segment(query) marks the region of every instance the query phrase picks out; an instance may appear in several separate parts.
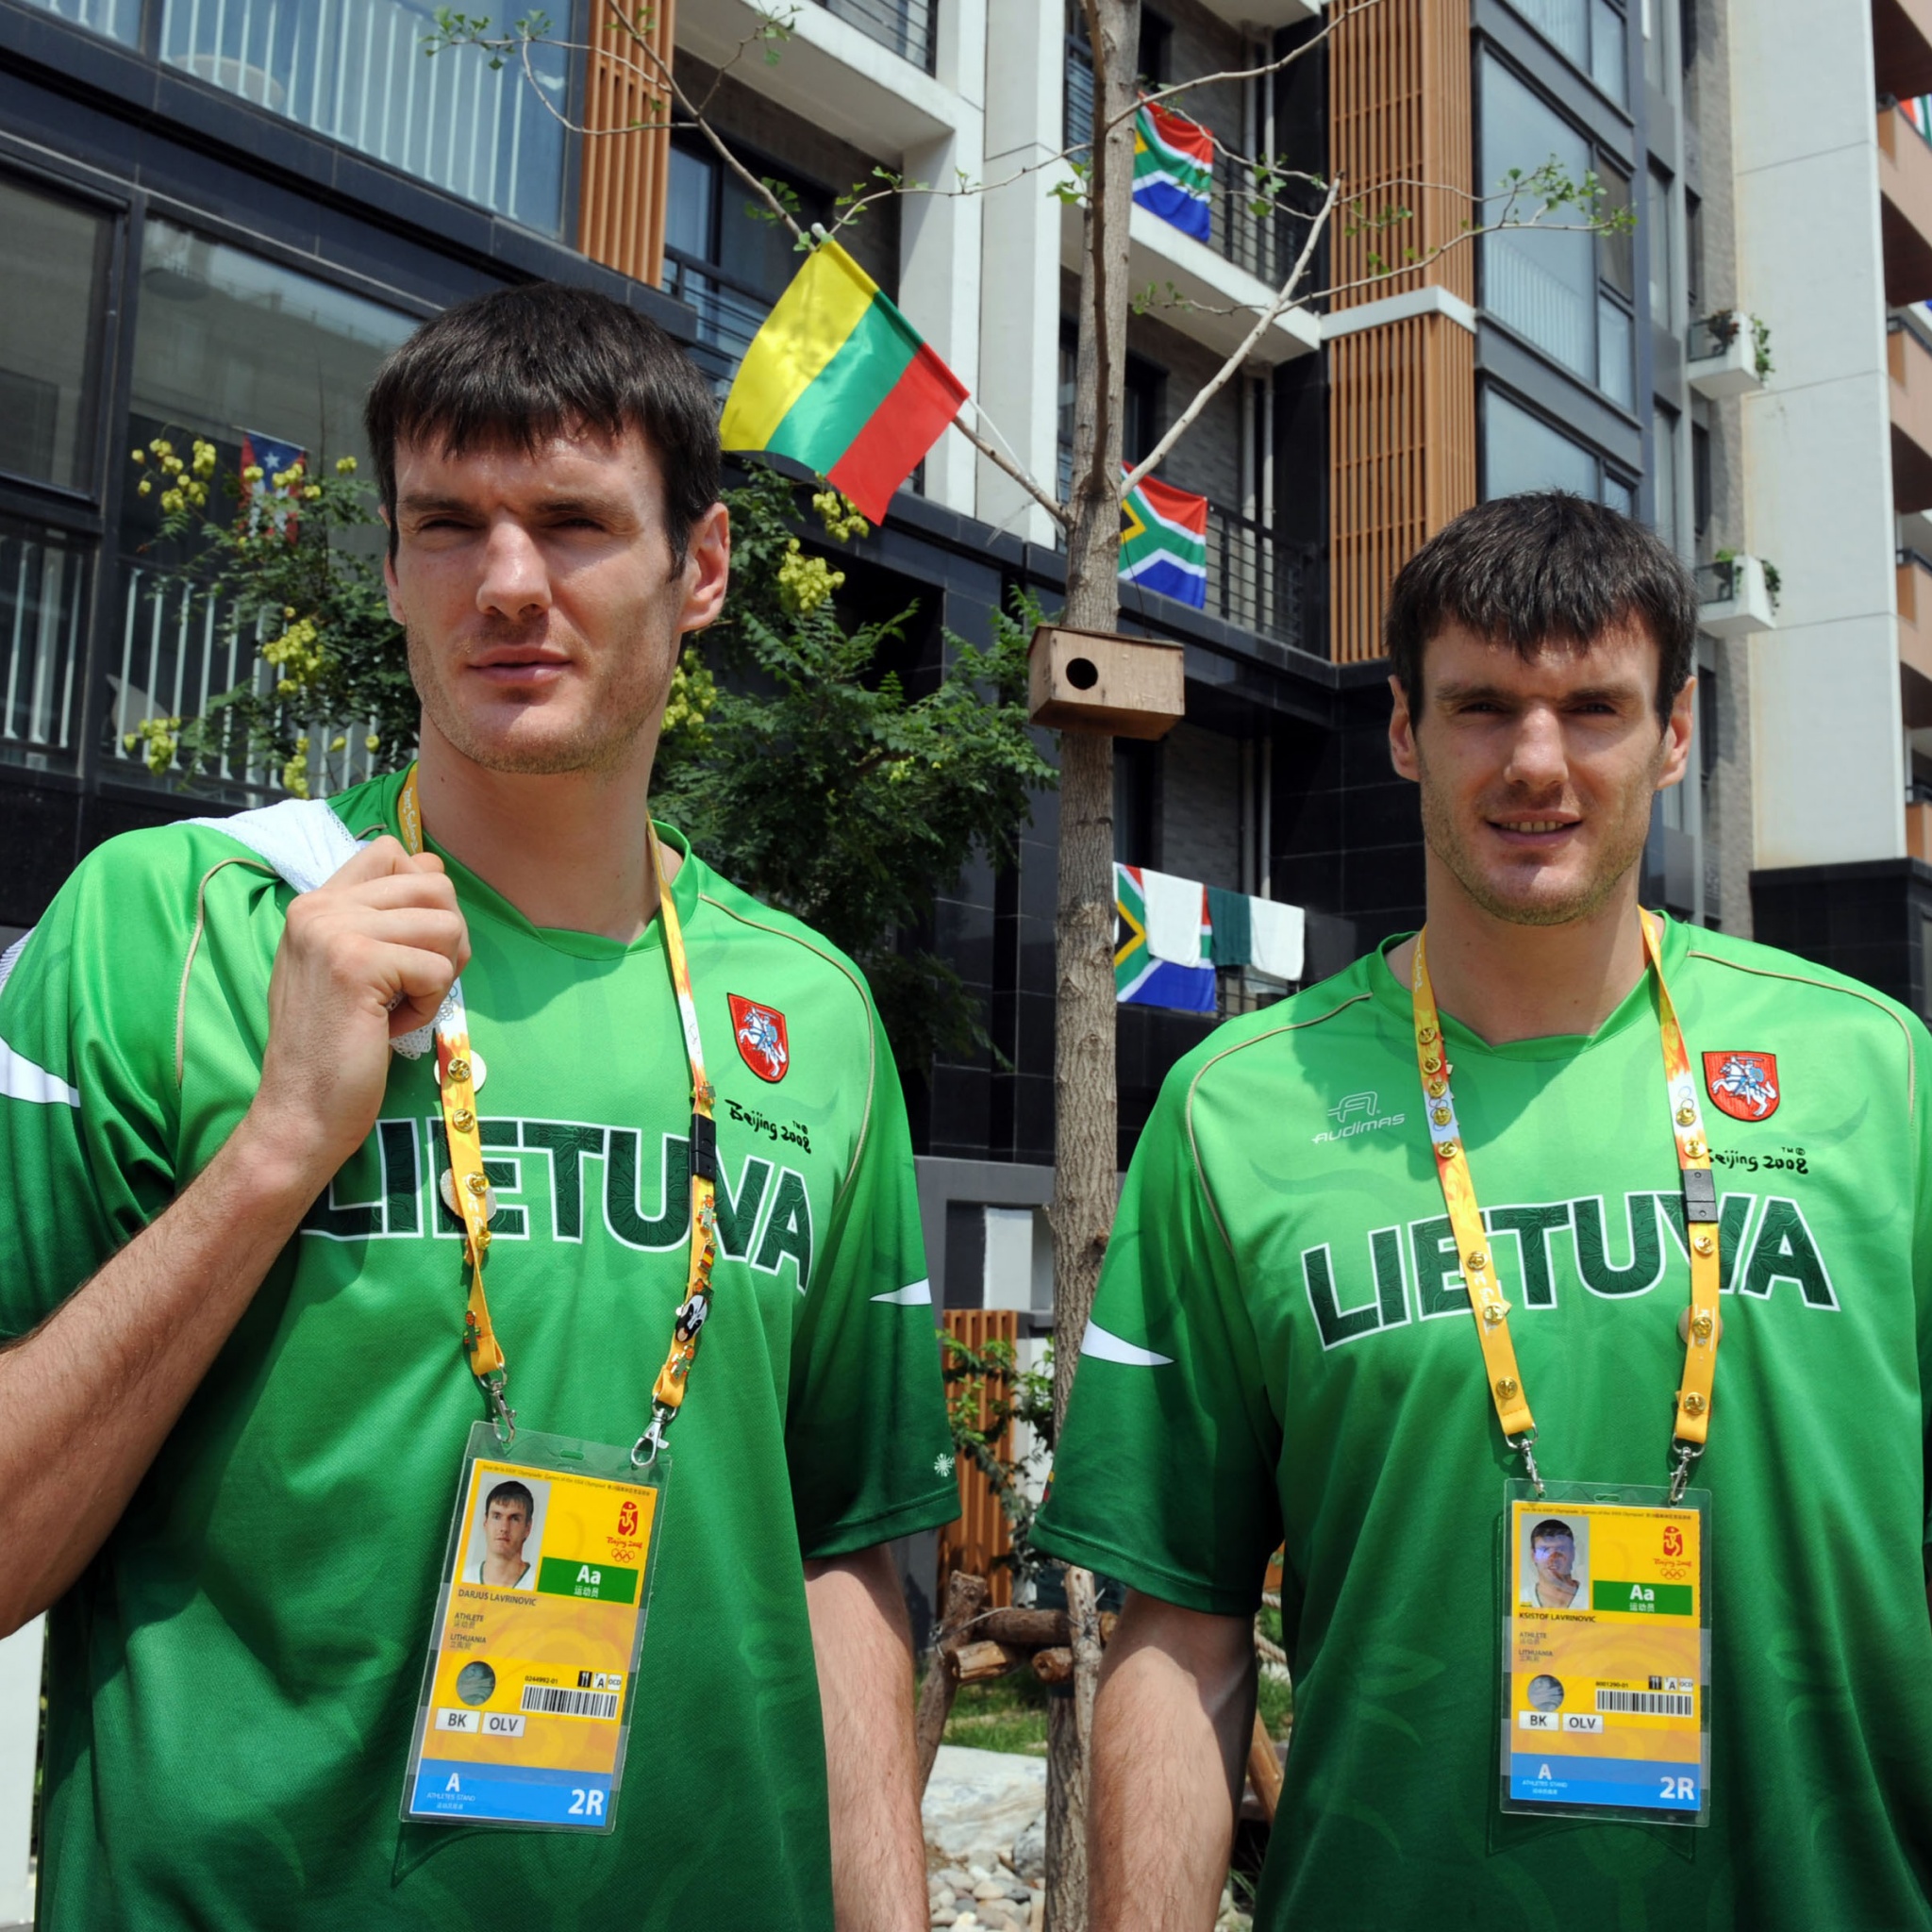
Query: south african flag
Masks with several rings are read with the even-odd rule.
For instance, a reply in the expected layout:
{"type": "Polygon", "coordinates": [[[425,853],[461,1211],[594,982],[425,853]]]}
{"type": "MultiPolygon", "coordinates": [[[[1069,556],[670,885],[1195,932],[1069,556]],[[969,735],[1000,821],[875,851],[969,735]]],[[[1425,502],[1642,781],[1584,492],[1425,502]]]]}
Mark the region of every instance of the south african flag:
{"type": "Polygon", "coordinates": [[[1153,103],[1142,103],[1136,115],[1133,200],[1154,214],[1206,243],[1210,238],[1214,142],[1208,130],[1180,114],[1153,103]]]}
{"type": "Polygon", "coordinates": [[[1147,478],[1123,497],[1124,525],[1119,563],[1119,576],[1199,608],[1205,608],[1207,588],[1207,541],[1208,499],[1147,478]]]}
{"type": "Polygon", "coordinates": [[[1114,960],[1117,1004],[1138,1004],[1206,1013],[1216,1011],[1216,972],[1211,960],[1211,929],[1208,923],[1204,889],[1201,935],[1202,965],[1190,966],[1155,958],[1148,946],[1145,895],[1140,868],[1115,863],[1117,941],[1114,960]]]}

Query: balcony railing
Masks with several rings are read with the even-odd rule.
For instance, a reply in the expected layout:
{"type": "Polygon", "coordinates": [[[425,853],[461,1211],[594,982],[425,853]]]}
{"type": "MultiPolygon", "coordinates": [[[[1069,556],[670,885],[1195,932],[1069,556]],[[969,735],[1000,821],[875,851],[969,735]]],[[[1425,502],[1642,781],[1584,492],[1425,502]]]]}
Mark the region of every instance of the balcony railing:
{"type": "Polygon", "coordinates": [[[934,71],[936,0],[818,0],[829,13],[858,29],[869,38],[929,74],[934,71]]]}
{"type": "Polygon", "coordinates": [[[1314,555],[1311,546],[1288,544],[1263,525],[1210,501],[1208,519],[1207,609],[1233,625],[1293,648],[1304,648],[1309,569],[1314,555]]]}
{"type": "Polygon", "coordinates": [[[457,47],[425,59],[424,42],[436,27],[432,0],[166,0],[161,51],[164,61],[400,170],[545,234],[561,231],[569,56],[556,46],[534,46],[529,55],[535,88],[515,61],[495,72],[480,49],[457,47]]]}
{"type": "Polygon", "coordinates": [[[28,4],[90,31],[130,44],[139,44],[142,0],[26,0],[28,4]]]}
{"type": "MultiPolygon", "coordinates": [[[[144,719],[199,717],[213,698],[244,683],[265,697],[273,691],[275,672],[258,657],[259,631],[231,626],[223,611],[200,598],[190,580],[136,564],[126,566],[125,600],[117,655],[106,671],[110,698],[102,751],[107,769],[130,776],[146,770],[146,744],[126,741],[144,719]]],[[[375,775],[375,758],[365,743],[371,725],[315,720],[302,723],[312,746],[309,790],[317,797],[375,775]],[[327,749],[338,735],[346,741],[339,753],[327,749]]],[[[281,791],[281,769],[259,761],[239,729],[212,766],[195,776],[192,789],[199,794],[248,804],[281,791]]]]}
{"type": "Polygon", "coordinates": [[[774,305],[775,297],[761,292],[708,263],[667,247],[662,285],[664,291],[691,306],[696,313],[698,344],[713,349],[733,374],[774,305]]]}
{"type": "Polygon", "coordinates": [[[0,642],[4,642],[5,661],[0,667],[0,760],[43,767],[72,765],[77,741],[82,696],[78,682],[87,570],[87,558],[45,535],[17,526],[0,525],[0,642]]]}

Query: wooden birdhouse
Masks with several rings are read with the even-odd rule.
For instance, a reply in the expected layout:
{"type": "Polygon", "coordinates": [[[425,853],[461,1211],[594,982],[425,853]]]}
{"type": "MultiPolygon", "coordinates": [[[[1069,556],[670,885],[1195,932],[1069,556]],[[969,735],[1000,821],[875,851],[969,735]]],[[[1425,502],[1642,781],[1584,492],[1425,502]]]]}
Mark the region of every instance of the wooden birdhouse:
{"type": "Polygon", "coordinates": [[[1086,730],[1141,740],[1163,738],[1185,712],[1183,646],[1175,643],[1042,625],[1034,633],[1029,651],[1031,722],[1062,730],[1086,730]]]}

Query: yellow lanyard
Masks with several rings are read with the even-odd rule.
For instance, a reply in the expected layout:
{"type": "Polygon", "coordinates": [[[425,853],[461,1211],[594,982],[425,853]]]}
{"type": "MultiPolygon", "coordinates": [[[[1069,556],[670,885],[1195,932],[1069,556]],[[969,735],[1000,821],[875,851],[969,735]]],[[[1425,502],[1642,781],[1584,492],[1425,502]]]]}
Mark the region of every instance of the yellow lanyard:
{"type": "MultiPolygon", "coordinates": [[[[1424,931],[1416,941],[1412,981],[1415,1040],[1425,1109],[1441,1185],[1482,1350],[1491,1400],[1507,1443],[1520,1453],[1540,1494],[1544,1489],[1531,1450],[1537,1435],[1509,1332],[1507,1309],[1497,1280],[1457,1117],[1442,1031],[1426,962],[1424,931]]],[[[1707,1434],[1718,1336],[1720,1271],[1718,1208],[1710,1159],[1688,1053],[1662,969],[1660,930],[1651,914],[1640,912],[1645,956],[1656,981],[1668,1100],[1679,1165],[1691,1279],[1685,1366],[1675,1402],[1671,1501],[1680,1500],[1691,1465],[1703,1452],[1707,1434]]]]}
{"type": "MultiPolygon", "coordinates": [[[[653,1389],[653,1419],[631,1451],[633,1462],[643,1467],[654,1460],[681,1406],[710,1304],[712,1270],[717,1251],[715,1192],[717,1168],[713,1089],[706,1075],[700,1030],[678,913],[665,875],[662,848],[653,825],[646,827],[669,962],[691,1075],[692,1111],[690,1136],[691,1236],[686,1291],[676,1313],[671,1345],[653,1389]]],[[[459,981],[453,983],[435,1022],[440,1096],[458,1211],[463,1223],[470,1292],[463,1342],[471,1367],[486,1393],[500,1441],[507,1446],[515,1435],[515,1413],[505,1401],[508,1365],[491,1324],[484,1286],[484,1265],[493,1205],[484,1167],[467,1020],[459,981]]],[[[403,844],[414,855],[425,850],[416,767],[407,774],[397,803],[403,844]]]]}

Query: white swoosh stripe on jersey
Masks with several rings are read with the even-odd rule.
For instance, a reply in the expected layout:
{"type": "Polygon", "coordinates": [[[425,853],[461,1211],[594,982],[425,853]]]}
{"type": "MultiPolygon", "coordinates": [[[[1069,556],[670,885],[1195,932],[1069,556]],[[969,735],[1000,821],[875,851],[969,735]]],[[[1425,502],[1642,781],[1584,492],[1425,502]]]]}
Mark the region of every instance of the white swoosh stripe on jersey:
{"type": "Polygon", "coordinates": [[[930,1278],[918,1281],[901,1289],[874,1295],[870,1298],[872,1302],[908,1307],[930,1307],[932,1302],[930,1278]]]}
{"type": "Polygon", "coordinates": [[[1102,1328],[1090,1319],[1082,1342],[1081,1355],[1129,1366],[1155,1367],[1173,1364],[1174,1357],[1130,1342],[1102,1328]]]}
{"type": "Polygon", "coordinates": [[[77,1108],[80,1103],[77,1091],[17,1053],[0,1040],[0,1097],[46,1104],[63,1103],[77,1108]]]}

